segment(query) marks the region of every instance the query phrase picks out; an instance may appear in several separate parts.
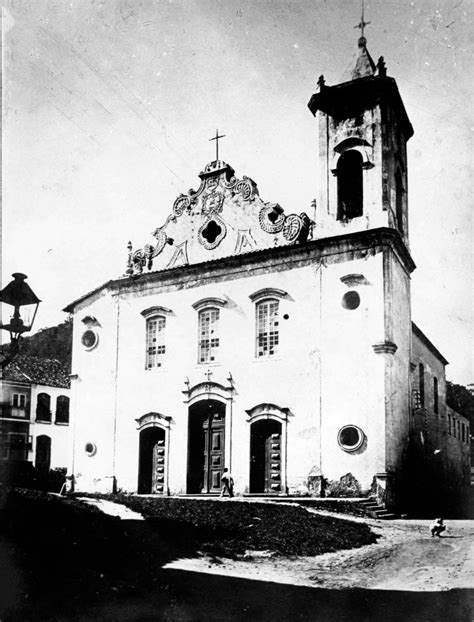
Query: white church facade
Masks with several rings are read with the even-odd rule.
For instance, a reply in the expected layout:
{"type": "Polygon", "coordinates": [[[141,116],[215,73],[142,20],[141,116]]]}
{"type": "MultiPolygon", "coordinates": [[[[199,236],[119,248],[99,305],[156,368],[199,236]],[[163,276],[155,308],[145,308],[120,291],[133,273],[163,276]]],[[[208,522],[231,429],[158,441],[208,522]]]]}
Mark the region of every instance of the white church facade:
{"type": "MultiPolygon", "coordinates": [[[[70,472],[76,490],[110,492],[114,490],[158,494],[217,494],[224,466],[233,473],[236,494],[319,495],[349,474],[352,490],[362,495],[371,490],[390,505],[407,482],[408,454],[417,419],[414,415],[419,366],[412,363],[412,324],[410,304],[410,274],[416,268],[409,251],[407,191],[407,142],[413,131],[394,79],[387,76],[382,58],[376,68],[361,37],[357,64],[350,82],[327,87],[322,76],[309,103],[318,135],[317,201],[306,212],[288,213],[280,205],[263,201],[252,178],[236,175],[231,166],[218,158],[203,168],[198,189],[178,196],[165,223],[154,232],[154,242],[134,252],[130,244],[127,273],[76,300],[65,309],[74,316],[70,472]]],[[[444,361],[440,355],[436,383],[440,436],[446,419],[444,361]]],[[[425,337],[417,346],[436,358],[425,337]]]]}

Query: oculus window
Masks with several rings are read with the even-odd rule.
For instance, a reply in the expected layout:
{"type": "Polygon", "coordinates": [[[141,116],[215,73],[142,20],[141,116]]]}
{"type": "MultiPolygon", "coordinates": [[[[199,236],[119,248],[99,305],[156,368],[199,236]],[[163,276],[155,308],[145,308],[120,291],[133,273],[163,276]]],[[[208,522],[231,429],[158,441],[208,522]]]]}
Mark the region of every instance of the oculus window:
{"type": "Polygon", "coordinates": [[[349,452],[354,452],[361,448],[365,440],[365,436],[361,429],[356,426],[352,425],[349,425],[342,427],[338,434],[338,442],[340,446],[344,451],[349,452]]]}

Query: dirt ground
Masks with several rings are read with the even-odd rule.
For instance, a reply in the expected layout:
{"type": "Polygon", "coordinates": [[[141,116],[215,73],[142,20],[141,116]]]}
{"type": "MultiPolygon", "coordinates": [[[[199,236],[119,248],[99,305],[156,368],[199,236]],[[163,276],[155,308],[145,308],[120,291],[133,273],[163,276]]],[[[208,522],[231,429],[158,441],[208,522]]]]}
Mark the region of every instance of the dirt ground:
{"type": "Polygon", "coordinates": [[[350,517],[351,519],[367,523],[379,537],[377,543],[356,549],[328,553],[315,557],[286,558],[281,556],[272,556],[270,552],[251,553],[241,561],[206,557],[176,560],[166,565],[165,568],[311,587],[332,589],[357,588],[380,590],[427,591],[443,591],[458,588],[474,588],[474,520],[447,520],[447,532],[441,537],[432,538],[429,531],[429,520],[405,520],[383,521],[350,517]]]}

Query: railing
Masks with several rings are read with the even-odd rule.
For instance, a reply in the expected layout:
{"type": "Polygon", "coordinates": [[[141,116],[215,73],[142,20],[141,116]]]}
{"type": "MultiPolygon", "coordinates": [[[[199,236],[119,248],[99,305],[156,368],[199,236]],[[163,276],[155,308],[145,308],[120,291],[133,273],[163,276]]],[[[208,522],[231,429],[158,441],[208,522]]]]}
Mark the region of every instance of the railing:
{"type": "Polygon", "coordinates": [[[9,405],[2,405],[0,408],[0,418],[12,418],[29,419],[29,410],[25,407],[20,407],[9,405]]]}

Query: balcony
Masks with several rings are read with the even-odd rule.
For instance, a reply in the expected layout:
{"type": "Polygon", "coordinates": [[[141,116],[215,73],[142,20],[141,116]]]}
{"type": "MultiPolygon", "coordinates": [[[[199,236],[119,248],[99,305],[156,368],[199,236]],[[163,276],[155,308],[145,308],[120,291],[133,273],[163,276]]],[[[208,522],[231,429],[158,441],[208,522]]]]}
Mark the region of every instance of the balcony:
{"type": "Polygon", "coordinates": [[[27,406],[23,407],[8,405],[2,405],[0,408],[0,418],[16,419],[29,420],[29,412],[27,406]]]}

